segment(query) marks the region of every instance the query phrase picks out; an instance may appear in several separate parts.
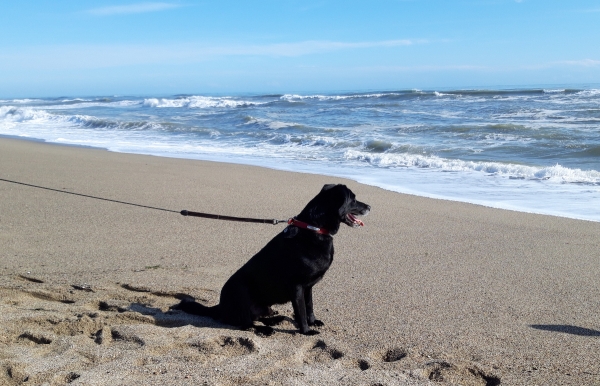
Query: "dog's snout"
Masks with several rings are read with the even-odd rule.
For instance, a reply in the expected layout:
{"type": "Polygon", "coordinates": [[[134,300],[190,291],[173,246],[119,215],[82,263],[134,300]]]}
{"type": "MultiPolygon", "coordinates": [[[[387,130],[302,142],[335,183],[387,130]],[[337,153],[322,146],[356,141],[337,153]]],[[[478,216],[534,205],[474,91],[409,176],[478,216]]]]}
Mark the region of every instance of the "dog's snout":
{"type": "Polygon", "coordinates": [[[366,215],[370,213],[371,207],[371,206],[367,204],[363,204],[364,206],[363,210],[361,211],[362,213],[362,215],[366,215]]]}

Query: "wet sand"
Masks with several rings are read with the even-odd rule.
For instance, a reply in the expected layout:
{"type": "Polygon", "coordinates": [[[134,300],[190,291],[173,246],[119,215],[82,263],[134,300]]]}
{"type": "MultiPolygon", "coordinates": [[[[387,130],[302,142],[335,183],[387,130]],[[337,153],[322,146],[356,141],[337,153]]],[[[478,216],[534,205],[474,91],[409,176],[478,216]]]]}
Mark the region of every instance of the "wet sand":
{"type": "Polygon", "coordinates": [[[166,209],[174,212],[132,206],[0,181],[0,384],[171,385],[265,385],[421,385],[429,382],[468,385],[497,385],[600,384],[600,223],[515,212],[395,193],[338,178],[219,163],[135,155],[3,138],[0,142],[0,178],[61,190],[166,209]],[[330,271],[314,290],[316,316],[326,323],[317,336],[297,335],[290,304],[274,307],[287,318],[270,338],[169,310],[181,294],[188,294],[207,304],[217,304],[221,287],[230,275],[284,227],[185,217],[176,213],[183,209],[243,217],[286,219],[297,214],[325,183],[344,183],[373,208],[362,229],[342,228],[335,238],[336,255],[330,271]]]}

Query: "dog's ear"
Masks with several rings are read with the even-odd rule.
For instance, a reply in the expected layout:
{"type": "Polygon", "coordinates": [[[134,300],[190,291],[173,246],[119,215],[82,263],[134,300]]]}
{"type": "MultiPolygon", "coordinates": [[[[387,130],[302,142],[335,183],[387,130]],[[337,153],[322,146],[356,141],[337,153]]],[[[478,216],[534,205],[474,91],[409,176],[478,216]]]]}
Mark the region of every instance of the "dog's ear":
{"type": "Polygon", "coordinates": [[[287,238],[292,238],[296,236],[298,234],[299,228],[290,226],[287,226],[283,231],[284,237],[287,238]]]}
{"type": "Polygon", "coordinates": [[[342,191],[344,199],[343,204],[339,207],[339,211],[340,217],[344,217],[348,211],[348,207],[350,204],[354,199],[354,194],[344,185],[340,185],[343,187],[342,191]]]}
{"type": "Polygon", "coordinates": [[[321,191],[322,192],[326,191],[335,187],[336,186],[338,185],[334,184],[327,184],[325,185],[324,185],[321,191]]]}

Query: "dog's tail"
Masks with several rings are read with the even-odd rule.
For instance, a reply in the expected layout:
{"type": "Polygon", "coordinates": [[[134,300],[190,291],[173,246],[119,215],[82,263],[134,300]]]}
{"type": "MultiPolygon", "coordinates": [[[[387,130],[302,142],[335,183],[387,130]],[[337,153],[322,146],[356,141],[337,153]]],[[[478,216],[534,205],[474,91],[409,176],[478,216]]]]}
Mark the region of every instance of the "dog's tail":
{"type": "Polygon", "coordinates": [[[189,298],[184,298],[180,303],[169,308],[176,310],[180,310],[186,313],[201,316],[205,316],[213,318],[218,318],[218,305],[210,307],[205,306],[197,302],[193,299],[189,298]]]}

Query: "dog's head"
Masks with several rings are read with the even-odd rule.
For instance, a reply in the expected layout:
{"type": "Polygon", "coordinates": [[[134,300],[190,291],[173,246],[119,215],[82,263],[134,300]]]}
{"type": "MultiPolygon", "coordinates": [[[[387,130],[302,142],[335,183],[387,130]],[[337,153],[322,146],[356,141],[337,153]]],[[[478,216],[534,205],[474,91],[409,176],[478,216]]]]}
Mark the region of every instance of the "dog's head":
{"type": "Polygon", "coordinates": [[[357,200],[355,194],[343,184],[329,184],[324,186],[317,196],[310,201],[298,217],[299,220],[304,221],[314,226],[321,227],[328,230],[331,235],[335,234],[339,229],[340,224],[344,223],[349,226],[354,227],[362,226],[364,223],[355,216],[366,215],[370,212],[370,206],[357,200]]]}

